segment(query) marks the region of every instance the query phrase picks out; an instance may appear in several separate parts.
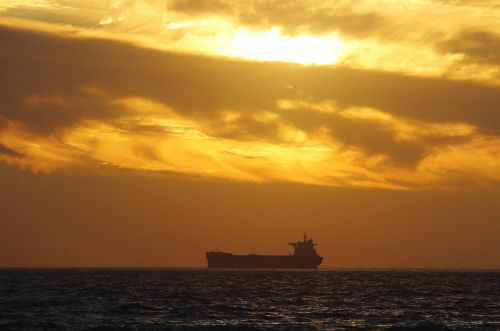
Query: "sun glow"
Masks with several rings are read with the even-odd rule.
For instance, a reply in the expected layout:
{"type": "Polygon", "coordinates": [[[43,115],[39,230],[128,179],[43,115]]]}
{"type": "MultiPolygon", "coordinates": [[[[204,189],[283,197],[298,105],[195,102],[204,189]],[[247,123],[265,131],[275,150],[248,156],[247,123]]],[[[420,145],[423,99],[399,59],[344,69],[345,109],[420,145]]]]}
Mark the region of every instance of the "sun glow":
{"type": "Polygon", "coordinates": [[[261,33],[251,33],[244,29],[241,29],[234,33],[230,44],[230,48],[226,55],[262,61],[269,61],[290,62],[308,65],[314,64],[323,65],[336,63],[344,46],[344,44],[340,38],[334,36],[324,37],[313,37],[304,35],[293,37],[283,36],[279,28],[275,28],[261,33]]]}

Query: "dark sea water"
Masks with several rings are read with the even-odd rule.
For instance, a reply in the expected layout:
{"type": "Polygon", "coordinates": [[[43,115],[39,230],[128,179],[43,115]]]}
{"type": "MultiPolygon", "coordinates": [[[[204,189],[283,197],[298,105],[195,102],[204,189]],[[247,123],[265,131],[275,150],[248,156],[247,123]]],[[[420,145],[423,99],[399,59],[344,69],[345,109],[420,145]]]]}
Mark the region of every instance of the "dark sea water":
{"type": "Polygon", "coordinates": [[[223,330],[234,329],[329,330],[361,329],[426,330],[500,330],[500,272],[476,271],[403,271],[337,270],[294,271],[177,269],[2,269],[0,273],[0,330],[161,330],[180,329],[191,330],[204,329],[223,330]]]}

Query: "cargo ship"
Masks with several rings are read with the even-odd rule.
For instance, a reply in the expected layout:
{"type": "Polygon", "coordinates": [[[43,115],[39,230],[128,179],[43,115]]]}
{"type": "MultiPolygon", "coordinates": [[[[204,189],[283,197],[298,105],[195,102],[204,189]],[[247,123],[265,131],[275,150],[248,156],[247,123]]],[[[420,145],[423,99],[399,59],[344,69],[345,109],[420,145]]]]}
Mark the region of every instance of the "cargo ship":
{"type": "Polygon", "coordinates": [[[316,251],[314,247],[318,245],[312,239],[308,239],[305,234],[303,241],[298,241],[294,243],[288,243],[295,249],[292,255],[260,255],[254,254],[240,255],[219,251],[211,251],[206,253],[208,264],[208,268],[252,268],[259,269],[263,268],[270,269],[315,269],[320,265],[323,259],[316,251]]]}

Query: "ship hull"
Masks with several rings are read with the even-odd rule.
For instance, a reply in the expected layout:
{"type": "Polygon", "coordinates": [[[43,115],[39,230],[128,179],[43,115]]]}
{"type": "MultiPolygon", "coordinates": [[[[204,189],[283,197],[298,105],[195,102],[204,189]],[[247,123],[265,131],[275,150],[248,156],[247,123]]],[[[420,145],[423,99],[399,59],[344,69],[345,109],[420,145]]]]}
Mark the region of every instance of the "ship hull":
{"type": "Polygon", "coordinates": [[[318,256],[302,256],[290,255],[286,256],[272,255],[258,255],[254,254],[248,255],[236,255],[228,253],[216,252],[207,252],[206,255],[208,263],[208,268],[242,268],[265,269],[315,269],[322,263],[322,257],[318,256]]]}

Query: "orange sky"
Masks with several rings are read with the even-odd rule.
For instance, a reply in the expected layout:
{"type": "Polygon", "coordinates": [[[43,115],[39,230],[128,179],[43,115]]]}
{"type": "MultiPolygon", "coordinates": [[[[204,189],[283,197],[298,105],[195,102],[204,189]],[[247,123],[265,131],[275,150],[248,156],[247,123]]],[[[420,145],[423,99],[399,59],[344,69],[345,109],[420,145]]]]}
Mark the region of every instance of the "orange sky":
{"type": "Polygon", "coordinates": [[[305,231],[321,244],[317,249],[325,258],[323,267],[419,267],[500,268],[500,210],[498,206],[500,173],[500,6],[494,1],[396,0],[328,1],[125,0],[99,1],[64,0],[4,1],[0,7],[0,266],[204,266],[204,251],[218,247],[233,252],[289,253],[286,243],[300,238],[305,231]]]}

